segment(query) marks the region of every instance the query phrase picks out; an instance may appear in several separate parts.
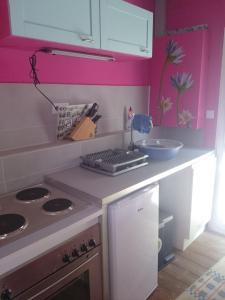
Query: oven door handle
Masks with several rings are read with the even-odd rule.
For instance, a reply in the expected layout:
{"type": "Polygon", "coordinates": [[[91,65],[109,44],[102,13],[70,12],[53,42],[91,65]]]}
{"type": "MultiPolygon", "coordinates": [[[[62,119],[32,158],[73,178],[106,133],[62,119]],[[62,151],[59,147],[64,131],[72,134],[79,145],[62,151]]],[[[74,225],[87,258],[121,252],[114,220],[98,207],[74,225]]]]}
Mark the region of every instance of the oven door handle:
{"type": "Polygon", "coordinates": [[[60,279],[56,281],[52,284],[42,290],[38,293],[29,298],[28,300],[32,300],[44,293],[61,282],[75,272],[90,262],[94,259],[99,255],[98,251],[97,253],[84,262],[76,268],[64,276],[60,278],[60,279]]]}

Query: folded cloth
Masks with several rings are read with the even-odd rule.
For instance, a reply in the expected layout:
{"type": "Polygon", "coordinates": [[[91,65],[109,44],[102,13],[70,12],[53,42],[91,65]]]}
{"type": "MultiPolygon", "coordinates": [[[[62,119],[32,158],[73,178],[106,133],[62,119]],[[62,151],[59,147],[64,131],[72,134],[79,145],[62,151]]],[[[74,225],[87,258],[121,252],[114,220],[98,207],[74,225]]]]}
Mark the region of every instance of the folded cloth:
{"type": "Polygon", "coordinates": [[[152,118],[153,117],[142,114],[135,114],[132,121],[132,128],[137,131],[141,133],[145,133],[148,134],[153,126],[152,125],[152,118]]]}
{"type": "Polygon", "coordinates": [[[225,299],[225,258],[224,256],[221,260],[205,273],[198,279],[188,288],[187,288],[185,292],[180,295],[176,300],[220,300],[225,299]]]}

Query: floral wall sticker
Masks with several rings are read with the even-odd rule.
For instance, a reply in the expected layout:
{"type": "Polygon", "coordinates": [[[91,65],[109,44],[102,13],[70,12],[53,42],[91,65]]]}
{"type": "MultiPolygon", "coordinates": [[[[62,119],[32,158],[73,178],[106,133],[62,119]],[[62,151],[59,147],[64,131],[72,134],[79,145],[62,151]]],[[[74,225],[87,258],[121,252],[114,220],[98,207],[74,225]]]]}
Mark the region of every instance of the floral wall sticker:
{"type": "Polygon", "coordinates": [[[178,114],[179,116],[179,125],[183,127],[191,127],[191,123],[194,118],[190,111],[188,110],[184,110],[178,114]]]}
{"type": "Polygon", "coordinates": [[[207,30],[197,30],[193,32],[173,34],[172,36],[166,35],[154,38],[153,49],[153,56],[150,62],[150,99],[149,104],[150,112],[153,118],[153,122],[155,126],[161,126],[170,128],[179,127],[190,127],[193,129],[205,129],[205,119],[207,82],[208,74],[208,34],[207,30]]]}
{"type": "Polygon", "coordinates": [[[158,114],[157,118],[157,122],[160,126],[162,123],[163,115],[172,108],[172,103],[168,97],[165,103],[165,97],[162,97],[163,84],[165,75],[165,72],[169,64],[180,64],[183,60],[183,58],[185,55],[182,48],[178,46],[178,43],[172,40],[169,40],[169,41],[166,48],[166,57],[164,61],[160,76],[159,88],[157,100],[158,114]]]}
{"type": "Polygon", "coordinates": [[[162,99],[160,103],[160,109],[162,113],[163,114],[164,114],[171,109],[173,104],[170,98],[169,97],[165,98],[166,97],[162,96],[162,99]]]}
{"type": "Polygon", "coordinates": [[[173,87],[177,90],[176,105],[176,120],[177,126],[181,126],[190,127],[193,117],[190,111],[186,110],[182,111],[183,107],[182,105],[181,98],[182,93],[183,93],[193,85],[192,74],[190,73],[176,73],[175,75],[171,76],[171,83],[173,87]]]}
{"type": "Polygon", "coordinates": [[[164,81],[169,79],[169,78],[165,76],[167,67],[171,64],[177,65],[182,64],[185,54],[182,47],[179,46],[177,42],[173,40],[169,40],[166,47],[166,56],[161,70],[159,86],[157,100],[157,106],[158,110],[157,117],[157,124],[161,126],[163,123],[163,119],[166,113],[170,111],[173,107],[176,111],[176,125],[179,127],[191,127],[191,123],[193,119],[192,113],[188,110],[184,109],[181,101],[182,95],[185,91],[192,87],[193,84],[192,75],[191,73],[182,72],[178,72],[170,77],[170,81],[170,82],[177,92],[176,97],[174,101],[170,97],[161,95],[163,94],[164,81]]]}

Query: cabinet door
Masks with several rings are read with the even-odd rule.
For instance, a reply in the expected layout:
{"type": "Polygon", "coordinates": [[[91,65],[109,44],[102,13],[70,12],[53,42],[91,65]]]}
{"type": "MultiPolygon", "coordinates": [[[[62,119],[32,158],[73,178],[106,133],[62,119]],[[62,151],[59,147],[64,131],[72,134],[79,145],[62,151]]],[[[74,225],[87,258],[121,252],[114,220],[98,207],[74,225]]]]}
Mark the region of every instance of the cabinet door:
{"type": "Polygon", "coordinates": [[[147,57],[152,57],[152,23],[153,17],[151,12],[145,10],[120,0],[100,0],[101,34],[101,47],[102,49],[142,56],[147,57]]]}
{"type": "Polygon", "coordinates": [[[38,0],[9,0],[9,5],[11,29],[11,34],[17,36],[50,41],[68,44],[96,48],[100,48],[100,33],[99,10],[99,0],[38,0]]]}
{"type": "Polygon", "coordinates": [[[175,223],[174,242],[174,246],[178,249],[184,250],[189,245],[197,238],[200,233],[202,233],[211,216],[211,211],[213,196],[215,173],[216,160],[214,155],[213,155],[203,159],[189,167],[165,178],[160,181],[160,209],[170,212],[174,217],[175,223]]]}
{"type": "Polygon", "coordinates": [[[189,238],[190,232],[191,211],[192,195],[192,167],[188,167],[167,177],[161,180],[160,181],[160,185],[159,204],[159,208],[168,212],[172,214],[174,217],[175,224],[173,240],[174,242],[174,247],[181,250],[184,250],[184,241],[189,238]]]}
{"type": "Polygon", "coordinates": [[[215,170],[216,164],[215,157],[213,156],[193,165],[192,170],[193,174],[192,197],[191,217],[190,228],[190,239],[193,239],[198,233],[209,221],[211,217],[211,212],[213,196],[215,175],[215,170]]]}

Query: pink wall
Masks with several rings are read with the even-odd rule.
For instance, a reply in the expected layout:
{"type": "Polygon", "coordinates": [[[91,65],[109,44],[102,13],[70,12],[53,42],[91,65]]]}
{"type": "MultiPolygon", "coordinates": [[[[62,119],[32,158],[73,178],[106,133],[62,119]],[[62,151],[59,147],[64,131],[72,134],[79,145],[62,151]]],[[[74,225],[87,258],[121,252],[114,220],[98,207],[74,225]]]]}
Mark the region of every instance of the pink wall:
{"type": "MultiPolygon", "coordinates": [[[[149,85],[149,67],[147,61],[111,62],[100,62],[91,60],[59,56],[53,56],[40,53],[37,53],[37,65],[39,80],[43,83],[54,83],[77,84],[114,85],[149,85]]],[[[30,71],[29,58],[33,52],[29,51],[17,50],[5,48],[0,48],[0,83],[30,83],[31,81],[29,75],[30,71]]]]}
{"type": "MultiPolygon", "coordinates": [[[[62,57],[55,57],[37,53],[38,61],[39,78],[42,83],[57,83],[80,84],[114,85],[149,85],[149,70],[148,61],[144,60],[112,63],[110,62],[100,62],[74,58],[62,57]]],[[[29,57],[32,53],[31,51],[18,50],[10,48],[1,47],[1,40],[0,43],[0,82],[28,83],[32,81],[29,77],[29,73],[30,69],[28,61],[29,57]]],[[[128,2],[150,10],[154,9],[154,0],[129,0],[128,2]]],[[[1,16],[1,22],[5,17],[6,16],[1,16]]],[[[18,46],[22,47],[22,43],[18,46]]]]}
{"type": "MultiPolygon", "coordinates": [[[[217,111],[219,92],[219,87],[221,63],[222,52],[223,36],[225,24],[225,1],[223,0],[182,0],[169,0],[167,3],[167,30],[201,24],[208,24],[209,42],[209,56],[208,77],[206,95],[206,109],[217,111]]],[[[212,146],[214,145],[216,130],[216,118],[213,120],[206,120],[205,129],[205,142],[206,146],[212,146]]]]}

